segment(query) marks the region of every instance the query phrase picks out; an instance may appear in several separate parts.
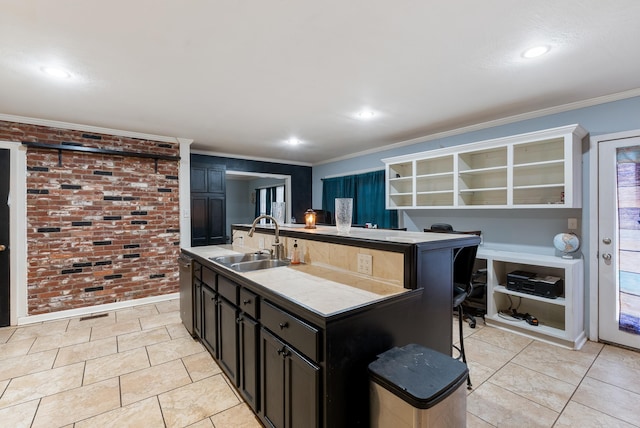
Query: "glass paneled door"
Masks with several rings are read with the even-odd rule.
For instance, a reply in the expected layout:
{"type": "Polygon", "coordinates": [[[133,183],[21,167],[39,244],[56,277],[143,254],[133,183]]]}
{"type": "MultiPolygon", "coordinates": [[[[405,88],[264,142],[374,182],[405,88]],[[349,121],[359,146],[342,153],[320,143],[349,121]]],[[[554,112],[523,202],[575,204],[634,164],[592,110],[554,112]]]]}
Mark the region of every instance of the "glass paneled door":
{"type": "Polygon", "coordinates": [[[598,245],[599,281],[599,339],[606,341],[640,349],[640,137],[599,142],[599,169],[599,222],[598,245]]]}

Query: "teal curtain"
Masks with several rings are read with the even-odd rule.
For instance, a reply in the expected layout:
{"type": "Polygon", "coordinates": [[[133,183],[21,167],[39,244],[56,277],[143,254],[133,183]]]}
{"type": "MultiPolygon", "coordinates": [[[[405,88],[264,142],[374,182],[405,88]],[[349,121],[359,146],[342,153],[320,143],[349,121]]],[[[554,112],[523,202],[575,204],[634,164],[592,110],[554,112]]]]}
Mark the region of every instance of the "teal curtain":
{"type": "Polygon", "coordinates": [[[398,219],[397,210],[385,210],[385,174],[382,170],[362,174],[323,179],[322,209],[331,212],[333,217],[335,210],[335,198],[354,198],[354,204],[352,218],[352,224],[363,225],[367,223],[377,224],[381,228],[393,228],[398,227],[398,219]]]}

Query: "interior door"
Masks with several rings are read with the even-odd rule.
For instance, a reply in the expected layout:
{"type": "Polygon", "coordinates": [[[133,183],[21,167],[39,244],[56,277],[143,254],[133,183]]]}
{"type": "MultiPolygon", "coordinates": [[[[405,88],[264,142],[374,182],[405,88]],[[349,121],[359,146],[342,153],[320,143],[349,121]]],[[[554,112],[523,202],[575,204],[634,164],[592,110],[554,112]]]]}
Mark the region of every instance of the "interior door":
{"type": "Polygon", "coordinates": [[[599,281],[598,285],[599,301],[599,336],[601,340],[640,349],[640,137],[600,141],[598,149],[599,170],[598,205],[598,263],[599,281]]]}
{"type": "Polygon", "coordinates": [[[10,325],[10,277],[9,254],[9,206],[8,202],[9,194],[10,170],[10,151],[7,149],[0,149],[0,327],[10,325]]]}

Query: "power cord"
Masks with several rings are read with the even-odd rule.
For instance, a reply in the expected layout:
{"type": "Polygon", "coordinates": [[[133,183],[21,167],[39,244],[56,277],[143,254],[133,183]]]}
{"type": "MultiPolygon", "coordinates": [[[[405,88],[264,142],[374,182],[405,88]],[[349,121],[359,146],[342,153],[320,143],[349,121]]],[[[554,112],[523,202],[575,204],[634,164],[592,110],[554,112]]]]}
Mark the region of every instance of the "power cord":
{"type": "Polygon", "coordinates": [[[497,315],[501,318],[509,320],[525,321],[529,324],[533,326],[538,326],[539,324],[537,318],[532,315],[528,313],[523,313],[517,312],[520,306],[522,301],[522,297],[519,297],[519,301],[517,307],[513,309],[513,302],[510,295],[507,295],[509,302],[509,307],[505,310],[500,310],[497,315]]]}

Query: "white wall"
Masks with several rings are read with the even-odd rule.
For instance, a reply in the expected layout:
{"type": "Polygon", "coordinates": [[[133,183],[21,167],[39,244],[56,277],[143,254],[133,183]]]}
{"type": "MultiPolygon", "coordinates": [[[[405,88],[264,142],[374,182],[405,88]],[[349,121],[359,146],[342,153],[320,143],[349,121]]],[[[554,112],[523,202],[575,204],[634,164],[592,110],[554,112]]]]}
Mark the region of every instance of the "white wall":
{"type": "Polygon", "coordinates": [[[226,225],[227,235],[231,237],[231,224],[250,224],[254,218],[254,204],[252,204],[250,199],[253,189],[250,185],[251,181],[231,179],[227,176],[226,187],[226,225]]]}

